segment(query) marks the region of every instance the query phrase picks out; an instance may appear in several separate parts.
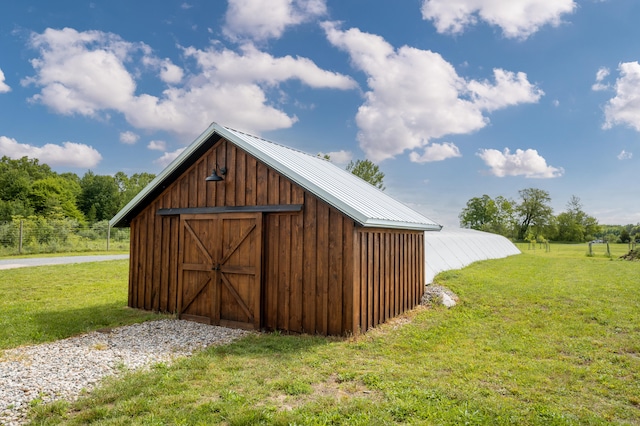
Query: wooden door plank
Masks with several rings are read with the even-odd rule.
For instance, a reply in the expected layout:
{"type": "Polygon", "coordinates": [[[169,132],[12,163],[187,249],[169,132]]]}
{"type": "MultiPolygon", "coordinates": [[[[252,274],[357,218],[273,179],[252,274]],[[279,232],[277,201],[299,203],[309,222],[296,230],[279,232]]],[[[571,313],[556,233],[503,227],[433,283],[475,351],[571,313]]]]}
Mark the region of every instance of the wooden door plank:
{"type": "Polygon", "coordinates": [[[243,311],[248,318],[250,323],[253,323],[254,318],[253,314],[244,301],[240,295],[232,284],[228,279],[224,273],[219,273],[222,282],[235,299],[238,305],[243,311]]]}
{"type": "Polygon", "coordinates": [[[211,276],[209,273],[196,287],[196,291],[192,295],[188,297],[183,300],[184,304],[180,313],[185,312],[203,291],[211,281],[211,276]]]}
{"type": "Polygon", "coordinates": [[[186,219],[183,224],[185,229],[187,230],[193,239],[197,247],[210,265],[214,263],[210,253],[203,243],[200,238],[186,219]]]}
{"type": "Polygon", "coordinates": [[[240,236],[236,240],[232,242],[227,250],[227,252],[224,256],[219,263],[221,264],[225,264],[238,248],[253,231],[257,227],[254,222],[250,227],[246,228],[240,236]]]}
{"type": "Polygon", "coordinates": [[[259,269],[254,266],[237,266],[221,265],[219,270],[223,273],[229,274],[248,275],[255,275],[259,269]]]}

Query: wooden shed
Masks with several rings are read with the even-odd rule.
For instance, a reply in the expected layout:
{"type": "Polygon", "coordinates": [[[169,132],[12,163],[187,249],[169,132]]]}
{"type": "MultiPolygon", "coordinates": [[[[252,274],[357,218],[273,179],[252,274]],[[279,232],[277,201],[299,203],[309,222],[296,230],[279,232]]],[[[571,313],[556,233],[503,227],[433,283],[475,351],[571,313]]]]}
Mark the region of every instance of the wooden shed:
{"type": "Polygon", "coordinates": [[[276,329],[293,332],[329,335],[341,335],[365,331],[417,305],[421,299],[425,285],[424,230],[440,230],[441,226],[390,197],[366,182],[323,159],[213,123],[140,193],[112,219],[110,225],[118,227],[130,226],[131,242],[128,304],[134,308],[179,314],[183,318],[219,325],[256,329],[276,329]]]}

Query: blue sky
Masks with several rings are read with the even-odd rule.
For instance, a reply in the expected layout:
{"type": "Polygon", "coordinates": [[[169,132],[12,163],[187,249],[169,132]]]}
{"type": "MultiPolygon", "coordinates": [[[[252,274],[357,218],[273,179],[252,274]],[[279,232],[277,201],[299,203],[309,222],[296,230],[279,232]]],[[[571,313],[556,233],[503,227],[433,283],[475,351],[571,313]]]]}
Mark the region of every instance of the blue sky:
{"type": "Polygon", "coordinates": [[[158,172],[213,121],[311,153],[326,153],[343,168],[350,159],[370,158],[385,172],[386,192],[445,226],[457,226],[460,211],[471,197],[503,195],[517,200],[519,189],[534,187],[549,191],[555,213],[563,212],[572,194],[580,198],[585,211],[605,224],[640,223],[640,50],[640,3],[636,0],[269,0],[133,2],[129,0],[61,1],[7,0],[0,15],[0,155],[37,157],[58,172],[71,171],[81,175],[90,169],[99,174],[158,172]]]}

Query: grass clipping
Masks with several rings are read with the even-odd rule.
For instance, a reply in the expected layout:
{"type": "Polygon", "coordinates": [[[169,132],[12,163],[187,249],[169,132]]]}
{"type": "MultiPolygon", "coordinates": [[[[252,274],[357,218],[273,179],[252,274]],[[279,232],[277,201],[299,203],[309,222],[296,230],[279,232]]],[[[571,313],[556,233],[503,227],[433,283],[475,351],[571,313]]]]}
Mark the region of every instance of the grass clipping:
{"type": "Polygon", "coordinates": [[[635,248],[637,249],[631,250],[626,254],[620,257],[622,259],[630,261],[640,261],[640,248],[635,248]]]}

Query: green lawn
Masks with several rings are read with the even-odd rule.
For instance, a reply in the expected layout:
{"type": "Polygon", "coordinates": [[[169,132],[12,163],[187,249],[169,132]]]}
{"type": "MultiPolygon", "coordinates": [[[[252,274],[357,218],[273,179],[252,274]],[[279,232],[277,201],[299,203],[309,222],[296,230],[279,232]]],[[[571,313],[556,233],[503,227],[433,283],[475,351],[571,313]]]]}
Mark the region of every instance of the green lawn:
{"type": "Polygon", "coordinates": [[[128,260],[21,268],[0,271],[0,350],[17,346],[51,341],[102,328],[140,322],[158,316],[127,308],[127,290],[128,260]]]}
{"type": "MultiPolygon", "coordinates": [[[[453,308],[419,308],[364,335],[346,339],[283,335],[276,333],[251,336],[225,347],[212,348],[170,366],[158,365],[148,372],[132,373],[123,378],[107,380],[103,387],[73,404],[61,402],[34,408],[35,424],[170,424],[174,425],[245,424],[533,424],[640,424],[640,262],[623,262],[599,254],[587,256],[587,245],[552,245],[551,251],[523,249],[523,255],[477,263],[459,271],[450,271],[437,276],[437,283],[448,287],[460,296],[460,304],[453,308]]],[[[77,265],[61,272],[77,281],[91,280],[91,266],[77,265]]],[[[125,262],[114,262],[113,284],[121,288],[126,279],[125,262]]],[[[44,296],[47,300],[62,292],[52,289],[44,296]]],[[[7,272],[0,271],[2,283],[7,272]]]]}

